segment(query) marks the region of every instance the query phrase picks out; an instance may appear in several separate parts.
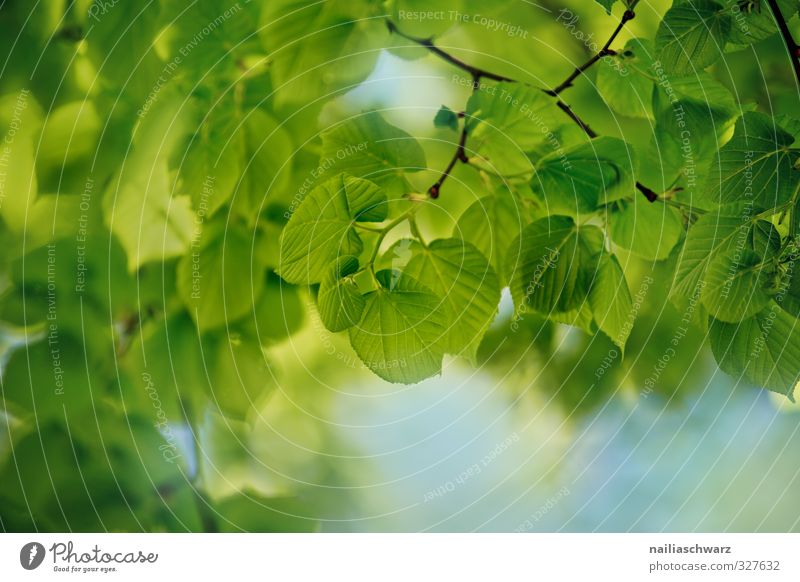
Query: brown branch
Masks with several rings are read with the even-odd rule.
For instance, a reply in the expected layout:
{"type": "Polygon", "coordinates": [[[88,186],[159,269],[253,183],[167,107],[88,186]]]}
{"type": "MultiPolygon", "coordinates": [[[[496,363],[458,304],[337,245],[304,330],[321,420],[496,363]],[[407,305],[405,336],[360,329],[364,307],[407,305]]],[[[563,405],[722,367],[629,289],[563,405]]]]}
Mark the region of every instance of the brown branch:
{"type": "Polygon", "coordinates": [[[395,24],[390,20],[385,20],[390,33],[394,33],[403,38],[426,49],[449,63],[467,72],[472,76],[474,81],[480,81],[481,77],[497,81],[515,82],[514,80],[471,65],[446,52],[435,45],[432,38],[422,38],[406,34],[399,30],[395,24]]]}
{"type": "MultiPolygon", "coordinates": [[[[452,158],[438,180],[429,188],[428,192],[431,198],[435,199],[439,197],[442,186],[459,160],[463,163],[468,163],[468,158],[466,154],[465,148],[468,135],[467,130],[467,119],[465,118],[463,122],[463,126],[457,148],[452,158]]],[[[477,81],[473,81],[473,87],[477,87],[477,81]]]]}
{"type": "Polygon", "coordinates": [[[553,96],[557,96],[566,89],[572,86],[574,80],[602,58],[616,54],[616,52],[610,48],[611,45],[623,29],[626,23],[635,18],[635,14],[633,10],[635,3],[630,8],[624,12],[618,25],[602,48],[586,62],[582,65],[577,67],[569,77],[554,89],[547,93],[553,96]]]}
{"type": "Polygon", "coordinates": [[[767,0],[770,8],[773,14],[793,65],[794,72],[799,85],[800,83],[800,47],[794,39],[788,26],[787,22],[780,9],[776,0],[767,0]]]}

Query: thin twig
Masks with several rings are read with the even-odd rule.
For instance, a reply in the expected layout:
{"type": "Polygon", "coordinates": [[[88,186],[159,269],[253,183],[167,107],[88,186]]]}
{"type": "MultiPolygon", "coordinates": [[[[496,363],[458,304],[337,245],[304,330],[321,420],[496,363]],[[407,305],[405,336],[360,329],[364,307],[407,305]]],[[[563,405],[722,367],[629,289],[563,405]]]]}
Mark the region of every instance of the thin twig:
{"type": "Polygon", "coordinates": [[[577,67],[569,77],[559,85],[547,93],[553,96],[557,96],[566,89],[572,86],[574,80],[602,58],[616,54],[616,52],[610,48],[611,45],[623,29],[626,23],[635,18],[635,14],[633,10],[635,3],[633,3],[630,8],[624,12],[618,25],[602,48],[585,63],[577,67]]]}

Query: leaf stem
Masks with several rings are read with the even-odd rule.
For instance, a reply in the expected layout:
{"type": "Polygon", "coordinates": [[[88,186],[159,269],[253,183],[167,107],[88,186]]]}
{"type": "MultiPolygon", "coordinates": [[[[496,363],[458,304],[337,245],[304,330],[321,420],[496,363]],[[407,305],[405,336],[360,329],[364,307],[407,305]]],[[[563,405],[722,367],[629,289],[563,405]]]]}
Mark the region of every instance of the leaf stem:
{"type": "Polygon", "coordinates": [[[414,205],[380,229],[369,259],[365,268],[368,268],[374,277],[375,275],[374,268],[374,264],[377,259],[381,246],[387,234],[403,222],[407,220],[411,220],[417,209],[417,205],[414,205]]]}

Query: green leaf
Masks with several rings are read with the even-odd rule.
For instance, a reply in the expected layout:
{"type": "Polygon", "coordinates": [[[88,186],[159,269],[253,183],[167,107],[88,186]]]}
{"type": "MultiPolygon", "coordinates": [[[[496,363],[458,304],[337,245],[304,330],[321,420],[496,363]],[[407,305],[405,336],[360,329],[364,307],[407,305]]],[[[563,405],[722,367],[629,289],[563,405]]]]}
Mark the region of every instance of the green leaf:
{"type": "Polygon", "coordinates": [[[760,257],[766,260],[777,256],[781,249],[781,238],[780,234],[773,224],[765,220],[757,220],[753,225],[750,234],[750,248],[760,257]]]}
{"type": "Polygon", "coordinates": [[[539,160],[536,165],[536,173],[532,182],[532,188],[540,195],[550,214],[581,214],[594,212],[599,206],[624,197],[628,197],[635,192],[635,175],[638,170],[638,161],[629,145],[620,139],[609,137],[598,137],[585,144],[577,145],[560,152],[555,152],[539,160]]]}
{"type": "Polygon", "coordinates": [[[462,213],[453,229],[452,236],[469,241],[487,258],[497,274],[502,285],[506,285],[506,263],[510,244],[519,234],[522,228],[530,221],[523,216],[523,208],[508,188],[502,186],[492,195],[483,197],[472,204],[462,213]]]}
{"type": "Polygon", "coordinates": [[[721,142],[726,136],[739,113],[737,103],[729,90],[704,71],[688,77],[675,78],[662,76],[656,68],[659,83],[653,93],[653,107],[656,123],[654,134],[654,150],[652,154],[660,166],[660,170],[672,180],[672,172],[685,180],[681,183],[693,197],[692,202],[697,205],[698,199],[694,191],[697,185],[703,182],[699,171],[714,157],[721,142]]]}
{"type": "Polygon", "coordinates": [[[736,378],[741,378],[784,395],[794,402],[793,392],[800,376],[800,322],[773,302],[771,305],[756,315],[738,323],[726,323],[711,319],[709,331],[709,339],[713,353],[721,369],[736,378]]]}
{"type": "Polygon", "coordinates": [[[403,271],[430,289],[438,298],[437,310],[441,310],[447,323],[447,327],[441,340],[442,348],[448,353],[464,356],[474,362],[481,340],[494,319],[500,299],[500,285],[494,270],[480,251],[471,244],[461,239],[452,238],[435,240],[426,247],[415,243],[411,260],[403,271]]]}
{"type": "MultiPolygon", "coordinates": [[[[737,45],[750,45],[765,39],[778,32],[774,17],[765,0],[719,0],[733,16],[733,21],[727,38],[728,42],[737,45]]],[[[787,20],[798,12],[798,0],[777,0],[778,6],[787,20]]]]}
{"type": "Polygon", "coordinates": [[[148,168],[133,156],[119,181],[113,181],[103,200],[106,224],[125,249],[128,257],[128,268],[132,273],[145,263],[161,261],[184,254],[189,247],[195,221],[188,197],[171,195],[168,171],[164,160],[157,160],[154,166],[148,168]],[[140,168],[140,173],[134,174],[134,168],[140,168]]]}
{"type": "Polygon", "coordinates": [[[556,99],[547,95],[539,88],[522,84],[501,82],[494,85],[482,85],[469,99],[466,112],[466,126],[469,137],[467,154],[471,161],[493,173],[505,176],[523,174],[533,170],[526,153],[547,144],[555,150],[561,145],[557,132],[562,123],[562,114],[555,104],[556,99]]]}
{"type": "Polygon", "coordinates": [[[127,154],[120,170],[111,181],[103,197],[103,212],[106,225],[123,246],[128,258],[128,267],[131,273],[144,264],[183,255],[190,246],[195,220],[188,197],[176,195],[172,188],[174,182],[168,167],[168,157],[176,143],[184,136],[184,120],[181,116],[181,101],[165,97],[163,101],[158,101],[141,122],[135,134],[132,149],[127,154]]]}
{"type": "Polygon", "coordinates": [[[244,157],[241,166],[243,171],[236,189],[234,205],[239,214],[250,222],[262,212],[267,205],[267,200],[289,204],[296,193],[291,189],[291,162],[295,154],[294,148],[288,132],[278,120],[259,109],[251,109],[242,121],[241,136],[244,157]]]}
{"type": "Polygon", "coordinates": [[[210,217],[231,199],[243,168],[243,155],[241,137],[237,132],[239,122],[231,107],[220,105],[207,112],[207,118],[203,120],[197,132],[191,139],[180,167],[179,172],[182,183],[182,191],[190,196],[195,210],[204,215],[210,217]]]}
{"type": "Polygon", "coordinates": [[[790,134],[782,130],[769,116],[754,112],[747,112],[737,121],[734,136],[719,152],[710,171],[707,186],[721,203],[746,200],[752,200],[766,207],[773,207],[789,200],[800,182],[800,172],[793,167],[800,157],[798,151],[788,149],[795,139],[790,134]]]}
{"type": "Polygon", "coordinates": [[[45,168],[62,166],[93,154],[98,146],[98,139],[101,128],[101,121],[92,101],[79,101],[63,105],[52,111],[45,119],[36,156],[37,165],[45,168]]]}
{"type": "Polygon", "coordinates": [[[416,139],[404,131],[386,122],[378,112],[370,111],[352,118],[322,133],[323,150],[321,159],[328,160],[336,172],[345,172],[368,179],[376,183],[387,187],[391,186],[403,190],[408,187],[403,173],[414,172],[426,169],[427,165],[424,152],[416,139]]]}
{"type": "Polygon", "coordinates": [[[770,303],[771,297],[766,289],[774,273],[769,265],[762,264],[761,259],[756,253],[745,249],[733,249],[717,255],[710,261],[705,278],[706,284],[702,292],[702,300],[710,315],[723,322],[735,323],[759,313],[770,303]]]}
{"type": "Polygon", "coordinates": [[[449,128],[457,132],[459,127],[458,116],[456,113],[443,104],[434,117],[434,126],[438,128],[449,128]]]}
{"type": "Polygon", "coordinates": [[[246,230],[236,227],[224,227],[220,225],[212,225],[197,236],[190,252],[179,260],[177,271],[177,288],[178,294],[200,330],[205,331],[233,322],[250,312],[255,300],[259,297],[264,281],[264,267],[257,262],[251,262],[250,258],[258,256],[251,253],[251,238],[246,230]]]}
{"type": "Polygon", "coordinates": [[[125,98],[140,104],[146,103],[148,96],[159,81],[163,84],[164,65],[157,55],[154,46],[156,35],[161,31],[160,12],[160,4],[144,4],[125,2],[120,2],[103,13],[91,15],[87,20],[85,39],[86,52],[100,75],[120,89],[125,98]]]}
{"type": "Polygon", "coordinates": [[[672,291],[672,296],[692,297],[701,290],[709,264],[717,255],[736,247],[743,248],[747,243],[747,236],[756,211],[752,206],[745,204],[736,204],[720,207],[717,211],[704,214],[689,230],[683,247],[677,257],[678,261],[672,291]]]}
{"type": "Polygon", "coordinates": [[[656,58],[661,61],[667,71],[679,75],[690,75],[712,64],[721,56],[725,41],[731,29],[731,18],[720,4],[707,0],[693,0],[689,2],[676,4],[666,13],[658,29],[655,40],[656,58]]]}
{"type": "Polygon", "coordinates": [[[351,275],[357,271],[359,266],[358,259],[353,256],[345,256],[337,258],[320,283],[318,298],[318,304],[320,319],[327,329],[334,332],[342,331],[355,325],[360,321],[366,302],[357,285],[351,275]]]}
{"type": "Polygon", "coordinates": [[[511,245],[507,265],[512,295],[517,309],[526,304],[542,314],[569,312],[579,307],[587,300],[596,265],[595,257],[603,251],[603,233],[595,226],[579,227],[570,217],[552,216],[534,222],[525,228],[511,245]]]}
{"type": "Polygon", "coordinates": [[[633,301],[622,269],[616,257],[611,254],[605,253],[600,257],[596,275],[589,294],[589,303],[597,326],[624,352],[625,345],[632,328],[633,301]]]}
{"type": "Polygon", "coordinates": [[[621,210],[612,210],[608,219],[609,235],[615,244],[647,260],[662,260],[667,258],[674,247],[679,241],[683,232],[683,223],[678,210],[665,204],[650,203],[636,196],[631,203],[624,203],[621,210]]]}
{"type": "Polygon", "coordinates": [[[281,254],[278,272],[288,282],[298,284],[310,284],[320,282],[330,264],[341,255],[360,255],[363,244],[353,227],[354,222],[378,222],[385,219],[388,211],[386,196],[377,185],[369,181],[344,174],[340,174],[313,189],[298,207],[284,229],[281,240],[281,254]]]}
{"type": "Polygon", "coordinates": [[[654,84],[652,80],[652,56],[654,52],[652,42],[646,39],[635,38],[628,40],[623,50],[604,58],[599,62],[596,83],[598,91],[612,111],[620,115],[639,118],[652,118],[652,96],[654,84]]]}
{"type": "Polygon", "coordinates": [[[413,384],[440,373],[443,355],[440,339],[447,330],[447,323],[441,311],[436,308],[441,300],[426,287],[408,275],[394,273],[390,270],[383,270],[376,274],[380,287],[365,296],[366,304],[361,322],[349,332],[352,346],[366,367],[385,380],[395,383],[413,384]]]}
{"type": "Polygon", "coordinates": [[[364,80],[373,68],[382,48],[388,41],[388,34],[383,18],[374,18],[385,15],[380,6],[368,0],[356,0],[344,3],[319,2],[310,3],[305,0],[273,0],[262,4],[259,33],[270,61],[270,73],[276,89],[275,99],[279,106],[307,103],[343,88],[350,88],[364,80]]]}

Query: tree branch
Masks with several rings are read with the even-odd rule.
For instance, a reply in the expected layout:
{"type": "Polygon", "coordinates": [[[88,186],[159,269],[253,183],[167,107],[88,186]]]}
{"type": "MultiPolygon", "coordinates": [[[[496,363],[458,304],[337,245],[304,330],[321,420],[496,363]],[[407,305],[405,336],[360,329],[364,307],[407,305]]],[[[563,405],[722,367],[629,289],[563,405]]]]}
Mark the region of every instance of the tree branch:
{"type": "Polygon", "coordinates": [[[611,45],[623,29],[626,23],[635,18],[634,9],[636,2],[633,2],[629,9],[624,12],[618,25],[602,48],[586,62],[582,65],[577,67],[569,77],[554,89],[547,93],[553,96],[557,96],[566,89],[572,86],[573,81],[603,57],[616,54],[616,52],[610,48],[611,45]]]}
{"type": "MultiPolygon", "coordinates": [[[[562,83],[552,90],[540,89],[546,94],[556,98],[555,105],[580,127],[589,138],[599,137],[584,120],[577,115],[567,103],[560,99],[559,94],[571,85],[576,78],[603,57],[614,53],[609,47],[627,23],[635,17],[633,9],[638,0],[632,4],[630,9],[625,11],[619,24],[601,50],[588,61],[579,67],[562,83]]],[[[517,80],[471,65],[445,51],[434,44],[433,39],[417,37],[403,33],[392,21],[387,19],[386,23],[389,31],[405,39],[426,49],[443,60],[471,75],[473,92],[477,90],[481,79],[485,78],[500,82],[518,83],[517,80]]],[[[466,144],[468,137],[465,120],[456,151],[438,180],[428,190],[429,195],[434,199],[439,197],[442,186],[449,176],[458,161],[465,163],[469,161],[466,155],[466,144]]],[[[658,193],[637,181],[636,187],[650,203],[658,200],[658,193]]]]}
{"type": "Polygon", "coordinates": [[[403,33],[392,21],[387,19],[386,24],[389,31],[413,43],[425,48],[429,51],[451,64],[469,73],[475,81],[485,78],[497,81],[515,82],[514,80],[471,65],[446,52],[435,45],[432,38],[425,38],[417,37],[403,33]]]}
{"type": "MultiPolygon", "coordinates": [[[[456,151],[445,169],[438,180],[429,188],[428,192],[431,198],[435,199],[439,197],[440,191],[442,186],[448,177],[458,161],[468,164],[468,158],[465,150],[466,142],[468,137],[467,128],[467,119],[464,117],[463,125],[456,151]]],[[[478,80],[473,77],[473,92],[478,84],[478,80]]]]}
{"type": "Polygon", "coordinates": [[[770,8],[773,14],[793,65],[794,73],[800,86],[800,47],[794,39],[788,26],[787,22],[782,13],[778,5],[777,0],[767,0],[770,8]]]}

